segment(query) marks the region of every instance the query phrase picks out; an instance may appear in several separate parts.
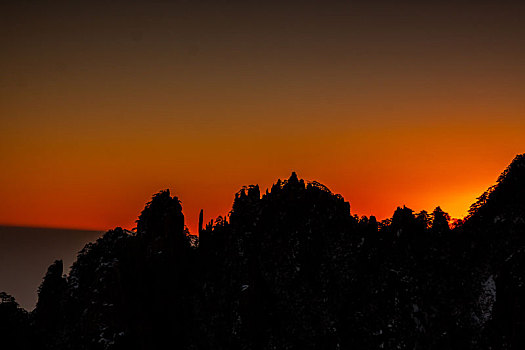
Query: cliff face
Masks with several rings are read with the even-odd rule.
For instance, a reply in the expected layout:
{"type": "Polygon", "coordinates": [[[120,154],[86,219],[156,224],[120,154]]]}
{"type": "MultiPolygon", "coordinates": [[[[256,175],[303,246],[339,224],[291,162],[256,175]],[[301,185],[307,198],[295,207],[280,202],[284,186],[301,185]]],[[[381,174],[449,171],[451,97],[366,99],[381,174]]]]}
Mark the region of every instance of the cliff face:
{"type": "MultiPolygon", "coordinates": [[[[306,183],[294,174],[287,180],[278,182],[262,196],[258,186],[245,187],[236,194],[230,218],[220,218],[200,229],[200,238],[187,235],[180,202],[167,191],[156,194],[140,215],[135,232],[113,229],[80,252],[68,276],[63,276],[60,261],[51,266],[40,288],[37,308],[30,316],[15,307],[5,318],[17,316],[23,326],[14,327],[31,340],[19,348],[52,349],[147,349],[164,348],[166,343],[178,348],[197,349],[444,349],[507,349],[522,348],[525,334],[525,249],[525,156],[518,156],[501,176],[496,185],[481,196],[464,222],[451,229],[448,215],[438,207],[431,213],[414,213],[409,207],[398,208],[391,219],[378,223],[375,218],[351,216],[349,203],[319,183],[306,183]]],[[[0,307],[13,304],[7,297],[0,307]]]]}

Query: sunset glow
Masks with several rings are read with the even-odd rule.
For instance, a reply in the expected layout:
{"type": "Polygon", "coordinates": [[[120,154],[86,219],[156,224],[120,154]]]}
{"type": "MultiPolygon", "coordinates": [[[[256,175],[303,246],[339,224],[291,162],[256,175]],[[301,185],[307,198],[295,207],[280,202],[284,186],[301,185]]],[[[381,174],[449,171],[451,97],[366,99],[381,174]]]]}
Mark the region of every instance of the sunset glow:
{"type": "Polygon", "coordinates": [[[398,205],[428,211],[439,205],[453,217],[462,218],[476,198],[493,183],[516,154],[525,152],[525,58],[523,6],[510,4],[493,10],[482,4],[476,7],[440,4],[353,6],[338,1],[329,6],[311,2],[279,6],[275,3],[228,6],[159,2],[150,5],[115,3],[85,7],[73,3],[49,4],[31,2],[8,6],[2,12],[0,110],[2,126],[0,130],[0,224],[106,230],[118,226],[132,228],[145,203],[159,190],[169,188],[182,202],[188,227],[195,234],[199,210],[204,209],[205,222],[230,212],[234,194],[244,185],[259,184],[263,190],[279,179],[288,178],[293,170],[304,180],[321,182],[350,202],[352,213],[388,218],[398,205]]]}

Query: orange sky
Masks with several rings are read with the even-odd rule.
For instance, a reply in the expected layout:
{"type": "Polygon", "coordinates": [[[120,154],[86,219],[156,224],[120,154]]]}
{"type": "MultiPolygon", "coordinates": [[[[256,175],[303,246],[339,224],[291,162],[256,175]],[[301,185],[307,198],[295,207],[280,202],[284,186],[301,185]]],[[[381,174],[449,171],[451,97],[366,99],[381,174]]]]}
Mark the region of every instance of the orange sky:
{"type": "Polygon", "coordinates": [[[398,205],[430,210],[439,205],[454,217],[463,217],[472,201],[494,182],[516,154],[525,152],[525,49],[524,6],[510,2],[479,2],[475,7],[459,2],[353,3],[333,1],[275,2],[233,2],[220,6],[213,2],[149,2],[13,2],[0,7],[0,42],[3,52],[0,58],[0,224],[93,229],[107,229],[117,226],[130,227],[153,193],[168,187],[181,199],[189,227],[194,232],[199,210],[204,207],[206,220],[228,213],[235,193],[243,185],[258,184],[265,188],[296,171],[301,178],[320,181],[350,201],[353,213],[389,218],[398,205]]]}

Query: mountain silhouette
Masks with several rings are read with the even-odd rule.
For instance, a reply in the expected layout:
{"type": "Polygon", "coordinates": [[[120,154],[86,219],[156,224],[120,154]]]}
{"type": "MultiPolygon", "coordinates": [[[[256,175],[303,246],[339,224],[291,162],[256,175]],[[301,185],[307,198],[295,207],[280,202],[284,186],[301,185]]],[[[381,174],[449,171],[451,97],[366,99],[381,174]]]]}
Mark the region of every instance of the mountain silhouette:
{"type": "Polygon", "coordinates": [[[229,215],[204,224],[202,210],[199,216],[199,236],[192,236],[185,227],[181,202],[167,190],[155,194],[139,216],[136,229],[132,231],[115,228],[81,250],[67,275],[60,260],[52,264],[43,279],[36,308],[31,314],[20,308],[14,299],[5,293],[0,293],[0,345],[13,349],[253,349],[523,349],[525,342],[525,155],[518,155],[500,177],[496,184],[479,197],[464,220],[452,223],[448,214],[438,207],[430,213],[399,206],[390,219],[378,222],[375,217],[360,217],[351,214],[350,204],[321,184],[300,180],[294,172],[288,180],[279,180],[262,195],[258,186],[247,186],[237,192],[229,215]]]}

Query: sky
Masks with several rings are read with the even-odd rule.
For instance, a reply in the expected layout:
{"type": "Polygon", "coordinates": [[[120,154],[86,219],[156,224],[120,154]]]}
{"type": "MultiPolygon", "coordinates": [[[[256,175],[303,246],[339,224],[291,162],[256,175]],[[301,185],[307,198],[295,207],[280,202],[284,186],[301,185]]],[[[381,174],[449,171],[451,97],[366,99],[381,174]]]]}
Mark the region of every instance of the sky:
{"type": "Polygon", "coordinates": [[[106,230],[118,226],[132,228],[138,215],[154,193],[167,188],[181,199],[188,227],[195,234],[200,208],[207,221],[230,211],[234,195],[243,185],[258,184],[264,189],[295,171],[301,179],[323,183],[350,202],[352,214],[390,217],[397,206],[430,211],[438,204],[455,218],[463,217],[477,197],[494,182],[516,154],[525,152],[525,4],[507,1],[225,1],[16,1],[3,1],[0,7],[0,225],[106,230]]]}

